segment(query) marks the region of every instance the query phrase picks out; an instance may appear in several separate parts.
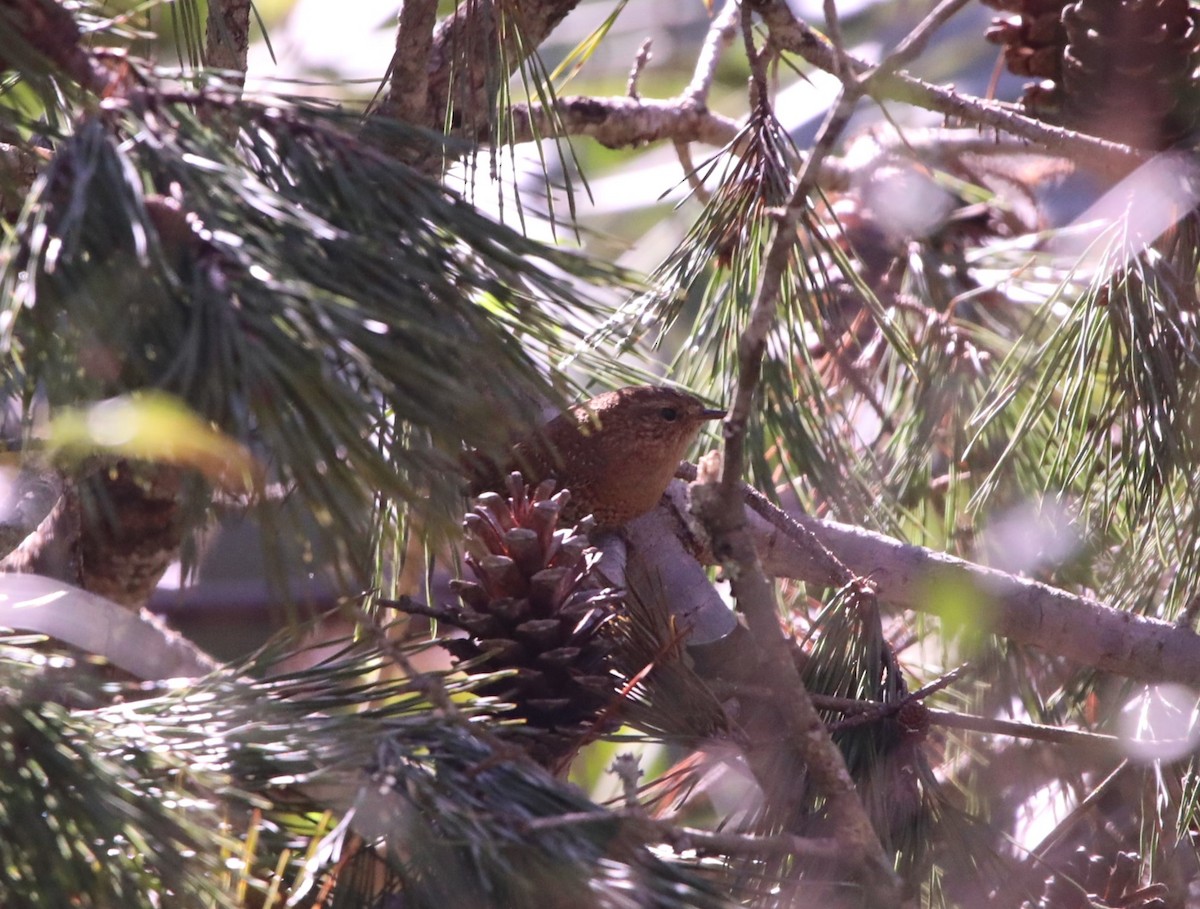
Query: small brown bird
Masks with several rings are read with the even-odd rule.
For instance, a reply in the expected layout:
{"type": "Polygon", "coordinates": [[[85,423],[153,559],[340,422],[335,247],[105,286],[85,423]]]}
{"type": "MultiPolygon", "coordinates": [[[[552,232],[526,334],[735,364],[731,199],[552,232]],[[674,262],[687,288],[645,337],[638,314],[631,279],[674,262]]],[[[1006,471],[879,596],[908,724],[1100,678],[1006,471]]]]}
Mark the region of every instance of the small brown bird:
{"type": "MultiPolygon", "coordinates": [[[[554,477],[559,488],[569,488],[571,497],[563,517],[570,522],[592,513],[599,528],[615,528],[655,507],[675,473],[677,467],[704,422],[724,417],[726,411],[707,408],[703,402],[688,393],[664,386],[632,386],[599,395],[553,418],[539,437],[516,444],[506,470],[520,470],[531,484],[554,477]]],[[[503,488],[495,472],[487,480],[475,479],[471,493],[503,488]]]]}

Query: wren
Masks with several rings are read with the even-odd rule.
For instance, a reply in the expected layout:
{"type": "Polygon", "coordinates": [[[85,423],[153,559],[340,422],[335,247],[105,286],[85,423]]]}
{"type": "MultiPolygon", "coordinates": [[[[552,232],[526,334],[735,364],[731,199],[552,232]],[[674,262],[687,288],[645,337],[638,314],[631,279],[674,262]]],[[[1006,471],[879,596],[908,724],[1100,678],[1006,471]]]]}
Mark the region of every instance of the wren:
{"type": "MultiPolygon", "coordinates": [[[[703,402],[688,393],[664,386],[631,386],[599,395],[554,417],[537,437],[517,443],[505,470],[519,470],[530,484],[553,478],[559,487],[569,489],[570,498],[562,518],[574,522],[591,513],[599,529],[613,529],[655,508],[675,473],[677,466],[705,422],[722,418],[726,411],[707,408],[703,402]]],[[[501,472],[489,470],[474,480],[471,493],[500,488],[501,472]]]]}

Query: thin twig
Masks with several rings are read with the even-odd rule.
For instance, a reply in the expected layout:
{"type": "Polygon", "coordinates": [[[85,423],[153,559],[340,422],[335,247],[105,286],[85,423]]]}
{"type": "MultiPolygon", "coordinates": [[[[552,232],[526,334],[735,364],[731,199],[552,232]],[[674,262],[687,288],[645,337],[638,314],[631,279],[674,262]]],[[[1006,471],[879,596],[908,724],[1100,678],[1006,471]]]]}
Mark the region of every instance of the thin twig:
{"type": "Polygon", "coordinates": [[[921,701],[959,681],[973,668],[969,661],[964,663],[947,672],[906,696],[904,701],[921,701]]]}
{"type": "MultiPolygon", "coordinates": [[[[877,67],[860,74],[853,74],[839,41],[834,40],[836,74],[843,82],[843,87],[834,106],[822,124],[811,152],[803,163],[789,210],[806,204],[809,196],[816,186],[820,168],[847,127],[860,99],[869,93],[874,82],[893,73],[919,54],[924,49],[933,33],[951,16],[963,7],[968,0],[942,0],[897,46],[877,67]]],[[[789,254],[798,226],[799,214],[793,211],[779,231],[789,237],[789,254]]],[[[826,15],[836,25],[836,11],[833,0],[826,0],[826,15]]]]}
{"type": "Polygon", "coordinates": [[[839,67],[835,75],[843,82],[847,80],[848,69],[844,66],[843,55],[845,47],[841,32],[840,21],[836,5],[836,0],[823,0],[823,13],[829,40],[839,52],[836,61],[839,67]]]}
{"type": "Polygon", "coordinates": [[[705,206],[710,202],[712,195],[704,184],[697,171],[691,153],[690,145],[684,141],[677,139],[672,142],[686,179],[695,199],[705,206]]]}
{"type": "MultiPolygon", "coordinates": [[[[706,111],[708,98],[722,53],[731,45],[736,35],[740,19],[739,0],[729,0],[711,23],[697,60],[691,81],[679,97],[679,102],[685,106],[706,111]]],[[[702,204],[707,205],[711,199],[711,195],[698,174],[692,158],[689,142],[681,137],[674,137],[673,143],[686,179],[695,198],[702,204]]]]}
{"type": "Polygon", "coordinates": [[[769,106],[769,92],[766,68],[766,55],[758,50],[755,43],[751,17],[748,12],[744,12],[741,18],[741,26],[744,49],[750,65],[751,74],[750,83],[750,105],[752,109],[769,106]]]}
{"type": "Polygon", "coordinates": [[[692,79],[679,97],[697,105],[707,105],[708,98],[720,59],[723,53],[733,42],[737,34],[740,20],[739,0],[729,0],[711,23],[697,60],[692,79]]]}
{"type": "MultiPolygon", "coordinates": [[[[983,716],[927,707],[925,714],[931,725],[1028,740],[1035,740],[1101,750],[1105,754],[1126,752],[1125,742],[1118,736],[983,716]]],[[[830,727],[841,729],[877,721],[896,714],[907,704],[920,699],[915,692],[894,703],[814,693],[810,694],[813,704],[823,710],[835,711],[854,718],[855,722],[830,723],[830,727]]],[[[723,680],[718,688],[721,692],[756,699],[769,699],[772,695],[771,689],[763,685],[723,680]]],[[[946,676],[921,690],[947,683],[946,676]]],[[[1181,742],[1165,741],[1162,745],[1185,744],[1181,742]]]]}
{"type": "MultiPolygon", "coordinates": [[[[381,654],[387,657],[400,667],[414,688],[426,696],[436,711],[446,718],[453,720],[472,732],[475,736],[493,747],[498,755],[507,756],[526,753],[502,741],[489,732],[484,724],[473,724],[464,716],[446,690],[439,675],[418,670],[408,657],[403,647],[393,640],[376,616],[361,607],[355,607],[353,611],[357,624],[370,633],[381,654]]],[[[409,611],[417,611],[418,604],[407,597],[402,597],[403,606],[397,607],[409,611]]]]}
{"type": "MultiPolygon", "coordinates": [[[[758,384],[766,338],[775,317],[775,306],[796,234],[782,226],[770,248],[747,327],[739,340],[737,385],[732,407],[724,427],[725,445],[723,465],[710,458],[702,460],[693,490],[694,508],[711,533],[714,551],[730,576],[731,590],[763,655],[761,670],[766,685],[788,696],[775,699],[790,743],[801,753],[813,781],[826,799],[836,838],[844,844],[853,861],[860,861],[865,885],[875,906],[898,905],[898,885],[877,835],[863,807],[840,751],[831,739],[800,678],[780,626],[774,587],[763,573],[745,523],[741,489],[745,465],[745,437],[758,384]]],[[[761,57],[754,48],[749,9],[743,7],[743,30],[752,67],[751,104],[768,104],[761,57]]]]}
{"type": "MultiPolygon", "coordinates": [[[[851,67],[846,67],[843,88],[837,101],[822,124],[813,147],[803,164],[789,205],[780,215],[780,223],[768,253],[747,326],[739,342],[739,376],[732,409],[726,424],[725,462],[722,477],[722,493],[731,508],[736,507],[739,498],[737,490],[744,472],[744,439],[760,375],[767,337],[773,325],[781,289],[797,238],[801,212],[816,184],[821,164],[842,134],[858,101],[877,78],[888,75],[921,49],[935,29],[966,0],[944,0],[898,46],[875,70],[856,75],[851,67]]],[[[837,67],[841,68],[846,58],[837,47],[837,67]]]]}
{"type": "Polygon", "coordinates": [[[521,823],[522,832],[535,832],[596,823],[611,825],[616,819],[627,829],[637,830],[645,840],[666,843],[678,852],[693,851],[707,855],[798,856],[840,863],[848,860],[844,847],[834,839],[806,837],[783,834],[763,836],[711,831],[679,826],[669,821],[649,818],[638,810],[605,811],[600,810],[567,813],[549,817],[531,818],[521,823]]]}
{"type": "Polygon", "coordinates": [[[869,89],[868,82],[893,74],[920,55],[925,49],[932,35],[954,15],[964,7],[971,0],[942,0],[897,46],[880,65],[867,74],[863,87],[869,89]]]}
{"type": "Polygon", "coordinates": [[[702,854],[724,855],[777,856],[801,856],[826,862],[841,863],[847,860],[845,850],[836,840],[829,838],[804,837],[786,834],[768,835],[744,835],[735,833],[711,831],[675,826],[659,821],[659,832],[663,840],[678,852],[694,850],[702,854]]]}
{"type": "Polygon", "coordinates": [[[928,712],[930,722],[943,727],[962,729],[986,734],[1003,735],[1021,739],[1036,740],[1072,746],[1102,747],[1108,752],[1123,750],[1124,744],[1119,736],[1057,727],[954,712],[931,708],[928,712]]]}
{"type": "Polygon", "coordinates": [[[451,608],[436,604],[426,604],[416,600],[406,594],[396,599],[378,598],[374,601],[376,606],[395,610],[408,615],[417,615],[433,619],[459,627],[457,613],[451,608]]]}
{"type": "Polygon", "coordinates": [[[651,51],[653,39],[648,37],[642,44],[632,66],[628,79],[626,92],[627,96],[635,100],[641,100],[637,86],[642,72],[652,57],[651,51]]]}
{"type": "MultiPolygon", "coordinates": [[[[812,532],[788,513],[774,504],[762,493],[751,485],[742,483],[741,491],[748,506],[789,538],[808,547],[813,551],[825,557],[825,566],[837,586],[844,586],[858,577],[822,544],[812,532]]],[[[697,477],[697,467],[687,462],[681,462],[676,471],[676,477],[692,483],[697,477]]]]}

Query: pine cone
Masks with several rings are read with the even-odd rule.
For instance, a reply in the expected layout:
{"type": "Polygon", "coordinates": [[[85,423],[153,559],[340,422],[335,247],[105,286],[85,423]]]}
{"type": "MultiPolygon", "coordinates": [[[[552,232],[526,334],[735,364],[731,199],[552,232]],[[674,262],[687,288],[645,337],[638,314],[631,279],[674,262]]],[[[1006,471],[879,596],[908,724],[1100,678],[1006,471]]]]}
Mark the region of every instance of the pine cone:
{"type": "Polygon", "coordinates": [[[478,692],[513,704],[515,715],[550,734],[540,742],[534,757],[549,765],[575,747],[581,737],[592,730],[616,695],[610,657],[616,647],[611,625],[622,612],[621,592],[601,587],[591,571],[599,554],[587,542],[590,518],[573,528],[556,529],[559,516],[570,495],[566,489],[555,494],[553,480],[528,488],[518,472],[508,476],[508,498],[490,492],[479,496],[464,521],[468,550],[465,562],[476,579],[452,582],[463,604],[445,619],[468,633],[468,637],[445,640],[443,646],[475,672],[515,671],[513,675],[485,684],[478,692]]]}
{"type": "Polygon", "coordinates": [[[984,0],[990,5],[1013,14],[1008,18],[994,20],[986,35],[988,40],[1002,46],[1006,68],[1015,75],[1032,77],[1042,81],[1025,85],[1023,102],[1027,111],[1046,120],[1059,121],[1062,102],[1061,84],[1063,55],[1067,41],[1066,31],[1062,23],[1062,14],[1068,0],[984,0]]]}
{"type": "Polygon", "coordinates": [[[1061,22],[1063,9],[1068,0],[1002,0],[991,5],[1014,14],[1008,18],[994,20],[986,35],[988,40],[1003,47],[1006,66],[1014,74],[1058,81],[1061,73],[1061,56],[1066,43],[1066,31],[1061,22]]]}
{"type": "Polygon", "coordinates": [[[1014,74],[1035,77],[1042,81],[1025,86],[1024,104],[1032,115],[1098,136],[1142,148],[1164,149],[1186,138],[1196,127],[1200,98],[1193,76],[1200,58],[1200,16],[1186,0],[1012,0],[984,0],[1015,16],[994,21],[987,34],[988,39],[1003,46],[1006,66],[1014,74]]]}
{"type": "Polygon", "coordinates": [[[1061,68],[1066,123],[1091,133],[1142,148],[1166,148],[1186,136],[1196,126],[1197,96],[1193,78],[1200,42],[1200,23],[1186,0],[1080,0],[1064,9],[1063,22],[1068,37],[1061,68]]]}

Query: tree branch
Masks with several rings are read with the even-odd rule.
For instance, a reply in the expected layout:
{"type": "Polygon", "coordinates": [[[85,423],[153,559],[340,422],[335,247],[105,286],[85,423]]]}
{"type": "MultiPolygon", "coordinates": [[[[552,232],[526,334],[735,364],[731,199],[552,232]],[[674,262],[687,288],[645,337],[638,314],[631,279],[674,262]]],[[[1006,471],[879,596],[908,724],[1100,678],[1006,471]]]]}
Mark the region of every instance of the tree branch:
{"type": "MultiPolygon", "coordinates": [[[[504,46],[498,47],[498,12],[493,0],[465,1],[424,40],[437,6],[429,0],[408,0],[402,10],[388,91],[375,113],[439,131],[444,125],[441,118],[452,102],[456,114],[450,127],[480,142],[493,139],[491,118],[497,81],[510,77],[530,48],[538,47],[579,0],[552,0],[522,4],[513,21],[521,33],[517,43],[511,27],[503,30],[504,46]]],[[[705,102],[721,51],[728,45],[737,18],[738,4],[732,0],[715,20],[699,57],[692,82],[677,99],[656,100],[633,97],[565,97],[550,105],[542,102],[514,104],[510,109],[512,124],[506,140],[521,143],[561,134],[588,136],[611,148],[632,147],[658,141],[700,142],[721,148],[735,140],[739,128],[734,120],[709,111],[705,102]]],[[[514,16],[514,8],[504,14],[514,16]]]]}
{"type": "Polygon", "coordinates": [[[205,63],[211,67],[237,73],[236,83],[240,86],[244,84],[248,58],[251,0],[209,0],[206,33],[205,63]]]}
{"type": "MultiPolygon", "coordinates": [[[[894,905],[899,901],[896,877],[888,865],[882,845],[863,806],[842,755],[829,734],[803,684],[781,627],[774,586],[764,572],[747,528],[741,490],[745,467],[745,439],[760,378],[767,336],[774,323],[784,275],[791,260],[797,236],[798,207],[804,203],[815,182],[819,166],[848,119],[850,109],[861,92],[849,85],[823,126],[815,146],[805,162],[789,204],[768,251],[747,324],[738,341],[738,371],[733,403],[724,425],[724,462],[711,455],[702,461],[692,490],[695,513],[711,534],[714,554],[729,574],[732,593],[763,656],[762,673],[767,686],[786,695],[777,698],[777,706],[789,740],[795,746],[818,790],[826,797],[836,837],[862,865],[866,887],[874,905],[894,905]]],[[[751,62],[750,96],[752,106],[768,104],[763,58],[754,46],[748,9],[743,9],[742,23],[747,55],[751,62]]]]}
{"type": "Polygon", "coordinates": [[[812,548],[756,514],[749,521],[764,569],[773,576],[794,578],[829,587],[840,582],[828,566],[827,553],[832,553],[857,575],[871,579],[882,603],[923,612],[938,612],[939,591],[948,591],[966,608],[955,612],[972,616],[979,631],[997,635],[1091,667],[1116,673],[1144,682],[1172,681],[1200,687],[1200,635],[1189,628],[1106,606],[1096,600],[910,544],[857,527],[795,514],[789,516],[811,533],[820,548],[812,548]]]}
{"type": "MultiPolygon", "coordinates": [[[[852,525],[814,518],[802,512],[781,510],[756,489],[743,484],[747,524],[764,571],[774,577],[798,580],[824,587],[841,587],[848,574],[872,580],[880,603],[921,612],[938,613],[933,595],[941,583],[961,597],[973,596],[979,629],[1081,664],[1145,682],[1170,681],[1200,687],[1200,636],[1189,625],[1162,621],[1107,606],[1097,600],[931,550],[852,525]]],[[[676,475],[687,481],[696,478],[696,467],[684,463],[676,475]]],[[[666,492],[672,499],[681,494],[683,483],[676,481],[666,492]]]]}
{"type": "MultiPolygon", "coordinates": [[[[994,102],[989,102],[924,82],[903,72],[883,72],[871,82],[867,94],[878,102],[894,100],[941,113],[979,127],[991,127],[1036,143],[1047,150],[1074,158],[1109,173],[1125,173],[1146,157],[1130,147],[1041,122],[994,102]]],[[[865,74],[873,68],[866,62],[840,52],[824,37],[794,16],[785,0],[744,0],[761,17],[769,32],[771,43],[778,48],[798,55],[814,66],[836,75],[843,70],[856,76],[865,74]]]]}
{"type": "MultiPolygon", "coordinates": [[[[428,88],[425,126],[436,129],[442,126],[441,117],[453,106],[458,127],[472,137],[490,134],[491,117],[498,80],[510,77],[524,59],[540,45],[575,6],[579,0],[542,0],[505,4],[502,14],[494,0],[464,0],[451,16],[441,22],[435,30],[428,58],[428,88]],[[513,17],[503,31],[503,38],[498,40],[500,14],[513,17]],[[502,62],[506,71],[500,72],[502,62]]],[[[389,102],[386,98],[379,111],[386,114],[389,102]]]]}
{"type": "Polygon", "coordinates": [[[30,574],[0,576],[0,623],[7,628],[44,634],[93,655],[102,657],[114,665],[144,680],[157,680],[183,677],[194,678],[210,674],[220,665],[206,653],[147,613],[136,613],[106,599],[57,580],[30,574]]]}
{"type": "Polygon", "coordinates": [[[399,14],[395,50],[392,60],[388,95],[379,111],[385,115],[414,124],[425,125],[429,124],[429,62],[437,13],[437,0],[404,0],[399,14]]]}
{"type": "Polygon", "coordinates": [[[729,144],[736,138],[739,129],[736,122],[682,98],[663,100],[616,96],[604,98],[573,96],[560,99],[552,111],[540,103],[512,105],[512,141],[527,142],[558,134],[590,136],[609,148],[631,147],[658,141],[700,142],[719,147],[729,144]]]}

